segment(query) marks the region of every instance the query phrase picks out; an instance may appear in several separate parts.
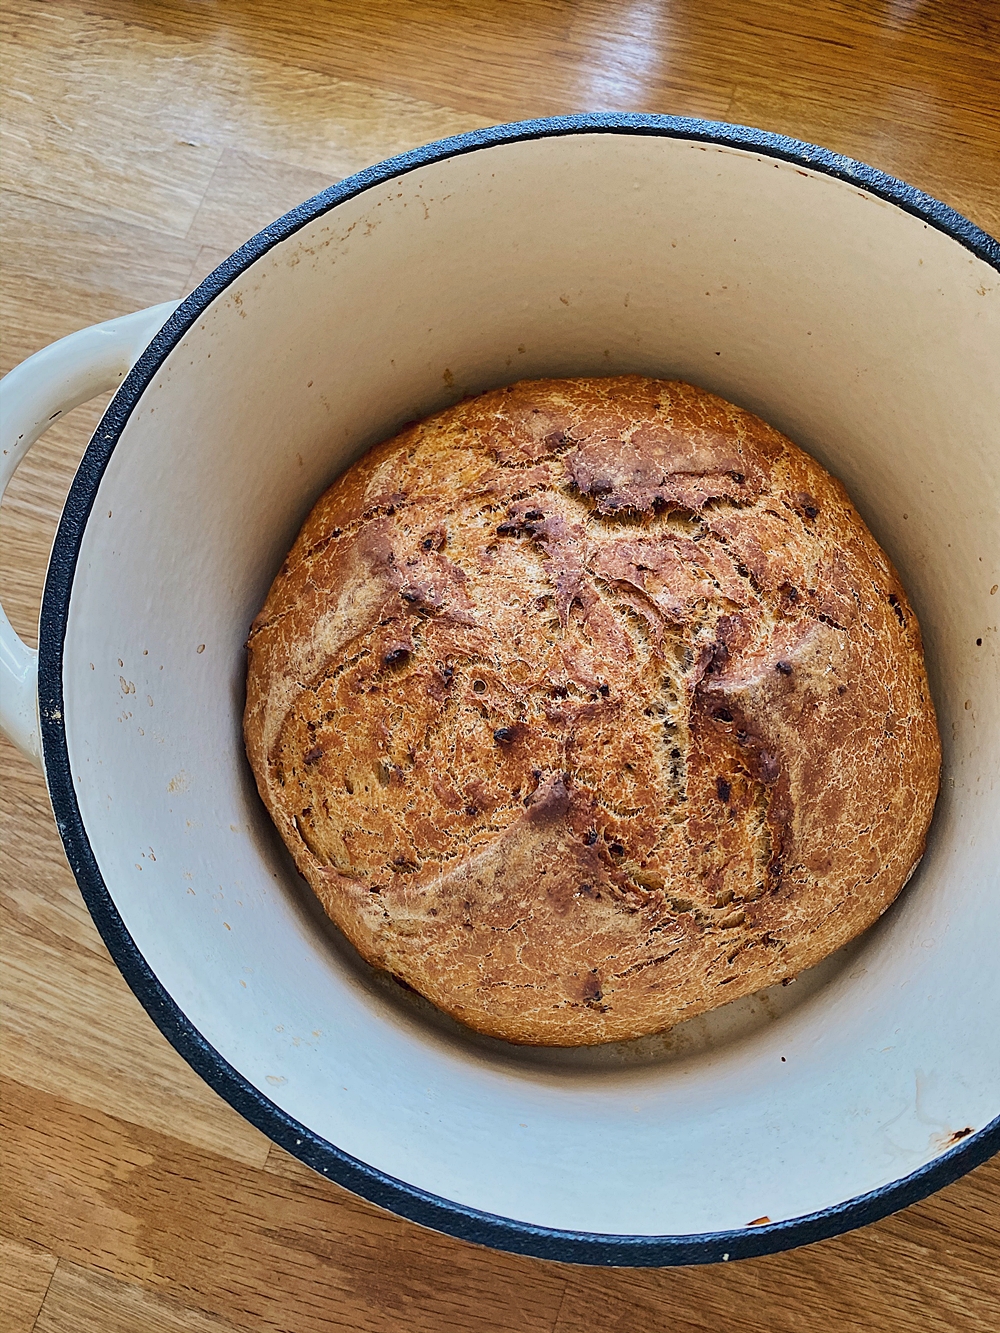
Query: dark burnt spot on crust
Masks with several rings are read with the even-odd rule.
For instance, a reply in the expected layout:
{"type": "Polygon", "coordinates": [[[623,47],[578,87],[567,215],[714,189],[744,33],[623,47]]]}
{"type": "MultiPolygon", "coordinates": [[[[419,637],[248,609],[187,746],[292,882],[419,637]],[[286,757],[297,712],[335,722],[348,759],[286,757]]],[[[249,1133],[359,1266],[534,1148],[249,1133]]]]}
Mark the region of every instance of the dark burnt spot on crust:
{"type": "Polygon", "coordinates": [[[906,619],[899,600],[895,593],[889,593],[888,600],[901,626],[905,628],[906,623],[906,619]]]}
{"type": "Polygon", "coordinates": [[[818,613],[815,617],[818,621],[838,630],[845,631],[846,627],[830,615],[823,613],[818,613]]]}
{"type": "Polygon", "coordinates": [[[719,776],[716,780],[716,788],[719,799],[724,803],[728,803],[731,796],[731,784],[725,777],[719,776]]]}
{"type": "Polygon", "coordinates": [[[775,755],[765,750],[761,750],[757,757],[757,770],[761,780],[766,784],[771,784],[777,781],[781,769],[775,755]]]}
{"type": "Polygon", "coordinates": [[[496,743],[501,746],[510,746],[518,737],[519,730],[517,726],[503,726],[493,731],[493,738],[496,743]]]}
{"type": "Polygon", "coordinates": [[[726,643],[722,641],[718,641],[711,646],[709,662],[706,669],[707,673],[717,674],[723,671],[730,657],[729,649],[726,643]]]}
{"type": "Polygon", "coordinates": [[[775,665],[775,670],[779,673],[786,676],[790,676],[793,670],[792,663],[784,659],[778,661],[775,665]]]}
{"type": "Polygon", "coordinates": [[[592,968],[588,974],[583,978],[580,997],[585,1004],[592,1005],[599,1005],[603,998],[602,980],[598,968],[592,968]]]}
{"type": "Polygon", "coordinates": [[[384,666],[391,669],[405,666],[409,661],[411,654],[411,648],[403,643],[392,647],[384,654],[382,660],[384,666]]]}
{"type": "Polygon", "coordinates": [[[779,608],[782,614],[789,615],[799,602],[800,596],[798,588],[786,581],[779,584],[778,590],[781,600],[779,608]]]}
{"type": "Polygon", "coordinates": [[[564,773],[555,773],[544,779],[525,801],[527,808],[526,818],[531,826],[537,828],[555,824],[564,819],[570,810],[572,802],[569,774],[564,773]]]}
{"type": "Polygon", "coordinates": [[[307,765],[315,764],[325,753],[324,748],[320,745],[316,745],[303,755],[303,762],[307,765]]]}

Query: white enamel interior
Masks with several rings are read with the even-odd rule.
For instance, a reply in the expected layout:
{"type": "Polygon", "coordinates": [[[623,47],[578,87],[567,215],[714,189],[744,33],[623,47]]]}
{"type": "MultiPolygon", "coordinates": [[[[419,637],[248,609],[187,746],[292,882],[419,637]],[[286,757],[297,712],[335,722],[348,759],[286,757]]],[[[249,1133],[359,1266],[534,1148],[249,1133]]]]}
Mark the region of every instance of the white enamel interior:
{"type": "Polygon", "coordinates": [[[851,185],[759,155],[663,138],[596,134],[501,145],[422,168],[339,206],[267,253],[215,302],[171,354],[134,411],[102,481],[81,549],[66,640],[64,721],[84,824],[105,881],[139,949],[196,1028],[251,1082],[311,1129],[383,1172],[454,1201],[531,1223],[606,1233],[696,1233],[807,1214],[900,1178],[944,1150],[955,1130],[980,1127],[1000,1112],[998,818],[998,646],[1000,303],[998,274],[947,236],[851,185]],[[943,786],[926,860],[898,903],[864,939],[794,986],[739,1003],[662,1038],[596,1052],[525,1051],[472,1037],[364,968],[327,925],[278,844],[254,788],[241,743],[245,634],[314,497],[366,446],[466,393],[525,377],[628,372],[687,378],[759,413],[837,473],[899,569],[922,622],[945,755],[943,786]]]}

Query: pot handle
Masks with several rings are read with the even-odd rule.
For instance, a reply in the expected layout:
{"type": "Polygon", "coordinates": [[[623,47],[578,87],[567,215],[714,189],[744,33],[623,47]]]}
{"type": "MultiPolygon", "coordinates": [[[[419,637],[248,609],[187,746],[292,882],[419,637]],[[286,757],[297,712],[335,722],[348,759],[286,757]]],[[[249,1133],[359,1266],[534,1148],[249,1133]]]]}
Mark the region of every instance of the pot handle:
{"type": "MultiPolygon", "coordinates": [[[[118,386],[145,348],[180,303],[171,301],[80,330],[35,353],[0,379],[0,497],[31,445],[63,414],[105,390],[118,386]]],[[[19,639],[0,605],[0,730],[40,768],[42,761],[37,693],[37,652],[19,639]]]]}

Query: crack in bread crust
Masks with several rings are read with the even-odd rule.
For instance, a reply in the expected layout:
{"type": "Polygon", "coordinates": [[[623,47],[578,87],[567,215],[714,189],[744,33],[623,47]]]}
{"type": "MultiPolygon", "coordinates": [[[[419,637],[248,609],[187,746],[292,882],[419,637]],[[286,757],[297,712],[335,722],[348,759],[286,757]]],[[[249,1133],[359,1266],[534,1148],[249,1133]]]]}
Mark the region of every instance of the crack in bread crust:
{"type": "Polygon", "coordinates": [[[940,750],[916,620],[897,577],[838,483],[813,460],[753,415],[687,384],[630,377],[520,383],[464,402],[372,449],[317,501],[250,632],[245,741],[261,795],[299,866],[331,917],[362,954],[473,1028],[510,1041],[571,1046],[643,1036],[800,972],[866,928],[887,908],[920,858],[937,793],[940,750]]]}

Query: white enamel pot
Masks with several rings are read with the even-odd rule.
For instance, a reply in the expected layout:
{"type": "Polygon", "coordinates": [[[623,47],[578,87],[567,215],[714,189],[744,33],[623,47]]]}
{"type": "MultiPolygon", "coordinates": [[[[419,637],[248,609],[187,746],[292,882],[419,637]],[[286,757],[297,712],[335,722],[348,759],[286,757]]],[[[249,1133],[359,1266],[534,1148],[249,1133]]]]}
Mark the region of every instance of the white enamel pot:
{"type": "Polygon", "coordinates": [[[1000,882],[1000,654],[1000,246],[949,209],[867,167],[800,143],[732,126],[645,116],[601,115],[502,127],[433,145],[351,177],[287,215],[243,247],[175,310],[165,306],[70,337],[12,371],[3,384],[3,480],[52,417],[128,373],[91,443],[66,503],[47,574],[37,662],[3,621],[3,728],[26,752],[41,756],[65,849],[97,925],[131,987],[170,1041],[215,1089],[284,1148],[361,1195],[430,1227],[501,1248],[578,1263],[656,1265],[735,1259],[808,1242],[883,1216],[952,1180],[1000,1147],[1000,882]],[[326,921],[290,865],[256,793],[241,741],[245,635],[312,501],[365,447],[465,394],[523,378],[627,372],[685,378],[757,412],[838,474],[899,570],[922,623],[944,750],[943,786],[923,864],[897,903],[866,936],[793,985],[736,1003],[656,1039],[587,1051],[530,1050],[475,1037],[363,965],[326,921]]]}

